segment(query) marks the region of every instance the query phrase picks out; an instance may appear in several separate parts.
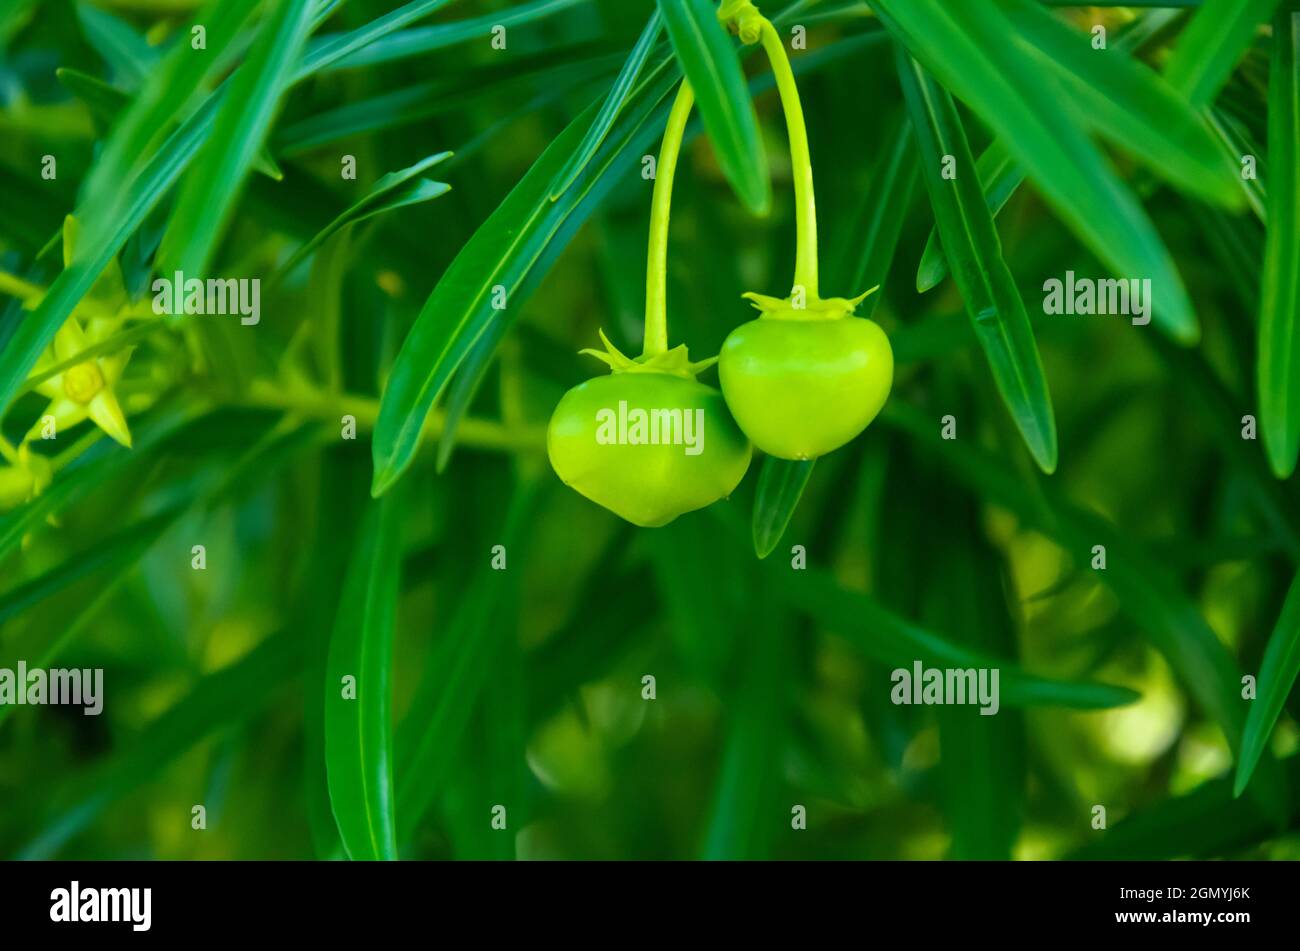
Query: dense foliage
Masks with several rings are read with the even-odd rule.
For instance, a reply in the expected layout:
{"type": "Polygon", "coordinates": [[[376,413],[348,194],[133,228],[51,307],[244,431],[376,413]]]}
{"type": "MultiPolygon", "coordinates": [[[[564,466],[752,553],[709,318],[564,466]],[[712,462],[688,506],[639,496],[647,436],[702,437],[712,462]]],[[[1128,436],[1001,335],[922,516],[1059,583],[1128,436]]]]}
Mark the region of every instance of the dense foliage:
{"type": "Polygon", "coordinates": [[[676,173],[666,265],[668,337],[703,362],[754,312],[740,294],[785,295],[795,259],[798,175],[768,60],[693,0],[211,0],[8,0],[0,15],[0,667],[103,669],[103,708],[0,704],[0,855],[28,857],[291,858],[819,858],[1298,857],[1300,598],[1286,599],[1300,556],[1300,435],[1300,14],[1288,0],[1171,0],[1168,8],[1006,0],[808,0],[766,9],[794,65],[816,174],[821,293],[850,299],[888,334],[895,369],[887,403],[862,435],[814,461],[755,455],[731,497],[651,529],[631,525],[565,486],[547,462],[546,427],[563,393],[608,368],[580,350],[608,343],[634,355],[642,337],[653,158],[684,70],[698,97],[676,173]],[[1000,710],[893,703],[891,671],[914,666],[999,669],[1000,710]],[[1146,280],[1148,318],[1052,306],[1052,281],[1146,280]],[[175,275],[260,283],[224,313],[187,313],[175,275]]]}

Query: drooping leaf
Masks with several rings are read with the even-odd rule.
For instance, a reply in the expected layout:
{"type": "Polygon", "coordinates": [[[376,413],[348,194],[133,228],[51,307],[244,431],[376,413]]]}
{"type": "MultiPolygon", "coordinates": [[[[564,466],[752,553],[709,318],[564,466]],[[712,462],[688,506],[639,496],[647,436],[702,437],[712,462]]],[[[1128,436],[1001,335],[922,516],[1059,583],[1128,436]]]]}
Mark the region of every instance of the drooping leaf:
{"type": "Polygon", "coordinates": [[[924,165],[923,173],[946,254],[999,391],[1038,465],[1050,474],[1057,464],[1057,435],[1049,391],[1024,303],[1001,253],[1001,246],[975,170],[975,163],[951,97],[902,49],[897,50],[897,66],[924,165]],[[944,174],[945,155],[955,159],[955,175],[950,178],[944,174]]]}
{"type": "Polygon", "coordinates": [[[451,156],[451,152],[442,152],[423,159],[410,167],[383,175],[364,196],[350,206],[294,253],[278,270],[277,277],[282,278],[290,275],[296,266],[332,236],[342,229],[386,212],[429,201],[446,193],[451,186],[421,177],[423,172],[451,156]]]}
{"type": "MultiPolygon", "coordinates": [[[[857,258],[846,286],[853,288],[884,286],[894,259],[903,223],[908,212],[919,176],[913,153],[914,146],[910,121],[904,116],[894,134],[886,139],[892,146],[878,159],[868,191],[864,197],[862,219],[855,233],[858,237],[851,247],[857,258]]],[[[870,318],[886,292],[888,288],[869,296],[857,307],[856,316],[870,318]]]]}
{"type": "Polygon", "coordinates": [[[1060,77],[1067,92],[1066,102],[1076,107],[1082,120],[1143,161],[1154,173],[1194,195],[1227,207],[1240,207],[1242,200],[1238,168],[1225,157],[1200,115],[1161,76],[1127,53],[1124,42],[1095,50],[1087,37],[1030,0],[997,0],[1043,68],[1060,77]]]}
{"type": "Polygon", "coordinates": [[[1269,639],[1259,671],[1257,696],[1251,703],[1244,730],[1233,787],[1233,796],[1240,796],[1249,782],[1270,737],[1278,717],[1300,671],[1300,574],[1291,586],[1273,632],[1269,639]]]}
{"type": "Polygon", "coordinates": [[[752,517],[753,544],[755,552],[760,559],[765,558],[773,551],[783,535],[808,483],[816,460],[792,461],[769,456],[764,459],[757,486],[752,517]]]}
{"type": "Polygon", "coordinates": [[[614,82],[605,101],[582,142],[569,161],[557,174],[551,186],[551,199],[556,201],[584,169],[609,132],[635,85],[662,32],[662,22],[657,8],[652,14],[614,82]]]}
{"type": "Polygon", "coordinates": [[[392,653],[399,583],[402,508],[397,495],[371,502],[351,560],[335,620],[323,689],[325,755],[331,804],[344,848],[353,860],[393,859],[397,857],[393,778],[391,702],[392,653]]]}
{"type": "Polygon", "coordinates": [[[1006,42],[1018,32],[994,6],[942,3],[938,0],[882,0],[872,6],[889,29],[936,78],[971,107],[993,129],[1030,175],[1049,203],[1094,254],[1120,276],[1138,275],[1151,280],[1155,323],[1182,343],[1194,343],[1200,334],[1194,311],[1169,253],[1135,196],[1117,177],[1070,113],[1060,110],[1060,84],[1044,74],[1020,42],[1006,42]]]}
{"type": "Polygon", "coordinates": [[[1268,211],[1258,338],[1258,386],[1262,437],[1273,472],[1279,478],[1289,477],[1295,468],[1300,447],[1300,71],[1300,14],[1282,13],[1275,23],[1269,84],[1268,133],[1269,160],[1268,211]]]}

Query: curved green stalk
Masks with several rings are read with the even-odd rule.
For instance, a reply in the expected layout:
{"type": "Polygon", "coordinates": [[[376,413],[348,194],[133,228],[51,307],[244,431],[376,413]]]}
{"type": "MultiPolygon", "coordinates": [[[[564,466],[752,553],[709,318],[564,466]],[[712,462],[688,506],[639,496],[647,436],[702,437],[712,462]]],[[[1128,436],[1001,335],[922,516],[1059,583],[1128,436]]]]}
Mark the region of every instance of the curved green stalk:
{"type": "Polygon", "coordinates": [[[818,300],[818,264],[816,218],[813,178],[806,127],[797,88],[788,56],[778,33],[770,21],[762,17],[760,40],[771,65],[785,115],[789,140],[796,211],[796,259],[794,285],[802,288],[810,301],[818,300]]]}
{"type": "Polygon", "coordinates": [[[669,115],[655,170],[647,261],[645,319],[643,355],[650,356],[667,352],[666,288],[667,250],[671,199],[675,171],[687,120],[694,102],[694,94],[689,82],[683,79],[669,115]]]}

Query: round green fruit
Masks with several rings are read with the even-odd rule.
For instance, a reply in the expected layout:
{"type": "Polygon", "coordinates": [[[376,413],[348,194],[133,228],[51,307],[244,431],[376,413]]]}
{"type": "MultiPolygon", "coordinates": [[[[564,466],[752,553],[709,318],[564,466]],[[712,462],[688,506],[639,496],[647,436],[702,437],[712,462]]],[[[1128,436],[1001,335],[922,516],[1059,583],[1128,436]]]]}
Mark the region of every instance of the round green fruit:
{"type": "Polygon", "coordinates": [[[885,333],[873,320],[848,316],[825,319],[789,318],[765,315],[737,327],[727,338],[720,351],[719,374],[725,400],[739,426],[758,448],[770,455],[795,461],[816,458],[843,446],[861,433],[880,411],[892,386],[893,354],[885,333]]]}
{"type": "Polygon", "coordinates": [[[657,372],[617,372],[582,383],[565,393],[551,418],[547,440],[549,460],[561,480],[588,498],[633,523],[645,527],[663,526],[682,514],[701,508],[729,495],[743,478],[751,458],[751,446],[732,418],[720,391],[682,375],[657,372]]]}

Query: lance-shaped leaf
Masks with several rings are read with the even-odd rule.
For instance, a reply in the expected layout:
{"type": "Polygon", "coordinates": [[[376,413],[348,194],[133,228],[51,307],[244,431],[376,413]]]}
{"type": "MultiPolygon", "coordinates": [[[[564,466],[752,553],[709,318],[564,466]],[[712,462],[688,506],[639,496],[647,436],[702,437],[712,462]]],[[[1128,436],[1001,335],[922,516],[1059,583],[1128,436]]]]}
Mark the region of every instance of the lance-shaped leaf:
{"type": "Polygon", "coordinates": [[[272,15],[267,19],[245,62],[239,68],[217,114],[212,134],[190,169],[181,188],[158,253],[158,271],[205,275],[213,252],[232,213],[247,174],[261,148],[298,61],[310,27],[313,4],[308,0],[281,0],[272,15]]]}
{"type": "MultiPolygon", "coordinates": [[[[1024,169],[1010,154],[1000,140],[995,139],[977,159],[977,168],[990,210],[995,219],[1025,179],[1024,169]]],[[[1132,53],[1181,14],[1180,10],[1156,10],[1148,12],[1116,33],[1110,46],[1115,52],[1132,53]]],[[[938,285],[948,273],[948,266],[936,231],[932,228],[917,273],[917,290],[922,293],[938,285]]],[[[1096,98],[1087,82],[1076,77],[1075,88],[1096,98]]],[[[1081,119],[1092,124],[1094,117],[1085,110],[1081,119]]],[[[1047,57],[1053,68],[1059,69],[1059,65],[1047,57]]],[[[1147,133],[1145,129],[1139,138],[1145,139],[1147,133]]],[[[1110,84],[1108,73],[1105,80],[1110,84]]]]}
{"type": "Polygon", "coordinates": [[[1057,437],[1050,396],[1025,306],[1001,252],[1001,246],[975,168],[975,163],[951,97],[901,48],[896,50],[899,74],[922,156],[923,172],[941,238],[964,301],[1000,393],[1037,463],[1046,472],[1054,471],[1057,461],[1057,437]],[[954,161],[952,178],[945,175],[946,159],[954,161]]]}
{"type": "Polygon", "coordinates": [[[1233,789],[1233,796],[1239,796],[1246,787],[1264,750],[1279,715],[1300,671],[1300,573],[1293,581],[1273,632],[1268,642],[1259,671],[1257,697],[1251,703],[1243,735],[1241,753],[1238,760],[1233,789]]]}
{"type": "Polygon", "coordinates": [[[1278,5],[1278,0],[1206,0],[1181,35],[1165,68],[1165,75],[1171,85],[1186,97],[1193,106],[1199,107],[1211,104],[1254,35],[1257,26],[1269,18],[1278,5]]]}
{"type": "Polygon", "coordinates": [[[695,93],[699,112],[721,168],[739,199],[755,214],[767,214],[771,197],[769,176],[756,116],[734,42],[719,23],[716,8],[706,0],[658,0],[659,8],[682,70],[695,93]]]}
{"type": "Polygon", "coordinates": [[[396,497],[371,502],[345,581],[333,630],[324,686],[324,739],[330,801],[344,847],[351,859],[396,859],[396,823],[394,813],[391,702],[392,646],[399,585],[402,510],[396,497]]]}
{"type": "Polygon", "coordinates": [[[1297,68],[1300,45],[1300,14],[1282,13],[1275,23],[1269,85],[1268,134],[1270,180],[1267,184],[1267,220],[1258,344],[1258,384],[1262,434],[1271,468],[1279,478],[1288,477],[1295,469],[1300,443],[1300,311],[1300,73],[1297,68]]]}
{"type": "Polygon", "coordinates": [[[1000,136],[1051,205],[1090,250],[1118,276],[1151,280],[1155,322],[1183,344],[1197,341],[1199,330],[1191,303],[1169,253],[1137,199],[1118,178],[1068,110],[1060,109],[1061,84],[1045,74],[1016,35],[1015,27],[993,5],[946,4],[937,0],[880,0],[872,6],[885,25],[938,80],[973,109],[1000,136]]]}
{"type": "Polygon", "coordinates": [[[1228,160],[1201,116],[1162,77],[1126,51],[1122,42],[1101,50],[1094,49],[1086,36],[1041,7],[1035,0],[997,0],[1042,68],[1061,78],[1067,94],[1067,102],[1076,106],[1080,119],[1145,163],[1152,171],[1175,186],[1205,200],[1230,207],[1240,207],[1243,198],[1237,166],[1228,160]]]}
{"type": "Polygon", "coordinates": [[[551,187],[551,200],[557,200],[584,169],[608,134],[635,85],[662,31],[662,21],[657,8],[652,14],[614,82],[606,99],[579,148],[556,177],[551,187]]]}
{"type": "MultiPolygon", "coordinates": [[[[856,259],[846,286],[853,288],[884,286],[894,259],[903,223],[910,206],[919,176],[914,154],[910,121],[904,116],[891,139],[891,147],[878,161],[865,198],[861,220],[854,231],[851,246],[856,259]]],[[[870,319],[884,292],[870,295],[857,307],[857,316],[870,319]]]]}
{"type": "MultiPolygon", "coordinates": [[[[84,102],[96,117],[111,125],[131,103],[131,97],[112,86],[95,77],[74,69],[62,68],[56,70],[56,75],[66,88],[84,102]]],[[[283,174],[267,148],[262,147],[253,161],[255,170],[275,180],[282,180],[283,174]]]]}
{"type": "Polygon", "coordinates": [[[426,158],[409,167],[382,176],[366,194],[334,219],[291,256],[277,272],[275,283],[289,276],[298,264],[341,229],[395,209],[425,202],[445,194],[451,187],[447,184],[420,177],[423,172],[451,156],[452,152],[442,152],[426,158]]]}
{"type": "Polygon", "coordinates": [[[785,460],[770,456],[764,460],[757,487],[752,516],[752,529],[754,549],[759,558],[765,558],[773,551],[783,535],[808,483],[816,460],[785,460]]]}
{"type": "Polygon", "coordinates": [[[568,220],[596,187],[609,188],[608,169],[671,89],[676,73],[665,62],[642,85],[632,105],[577,181],[554,203],[550,198],[550,183],[578,147],[598,108],[594,103],[556,138],[511,192],[458,253],[429,296],[394,363],[384,394],[372,445],[375,467],[373,494],[382,494],[412,462],[426,415],[476,344],[497,325],[514,319],[528,278],[544,257],[568,220]]]}

